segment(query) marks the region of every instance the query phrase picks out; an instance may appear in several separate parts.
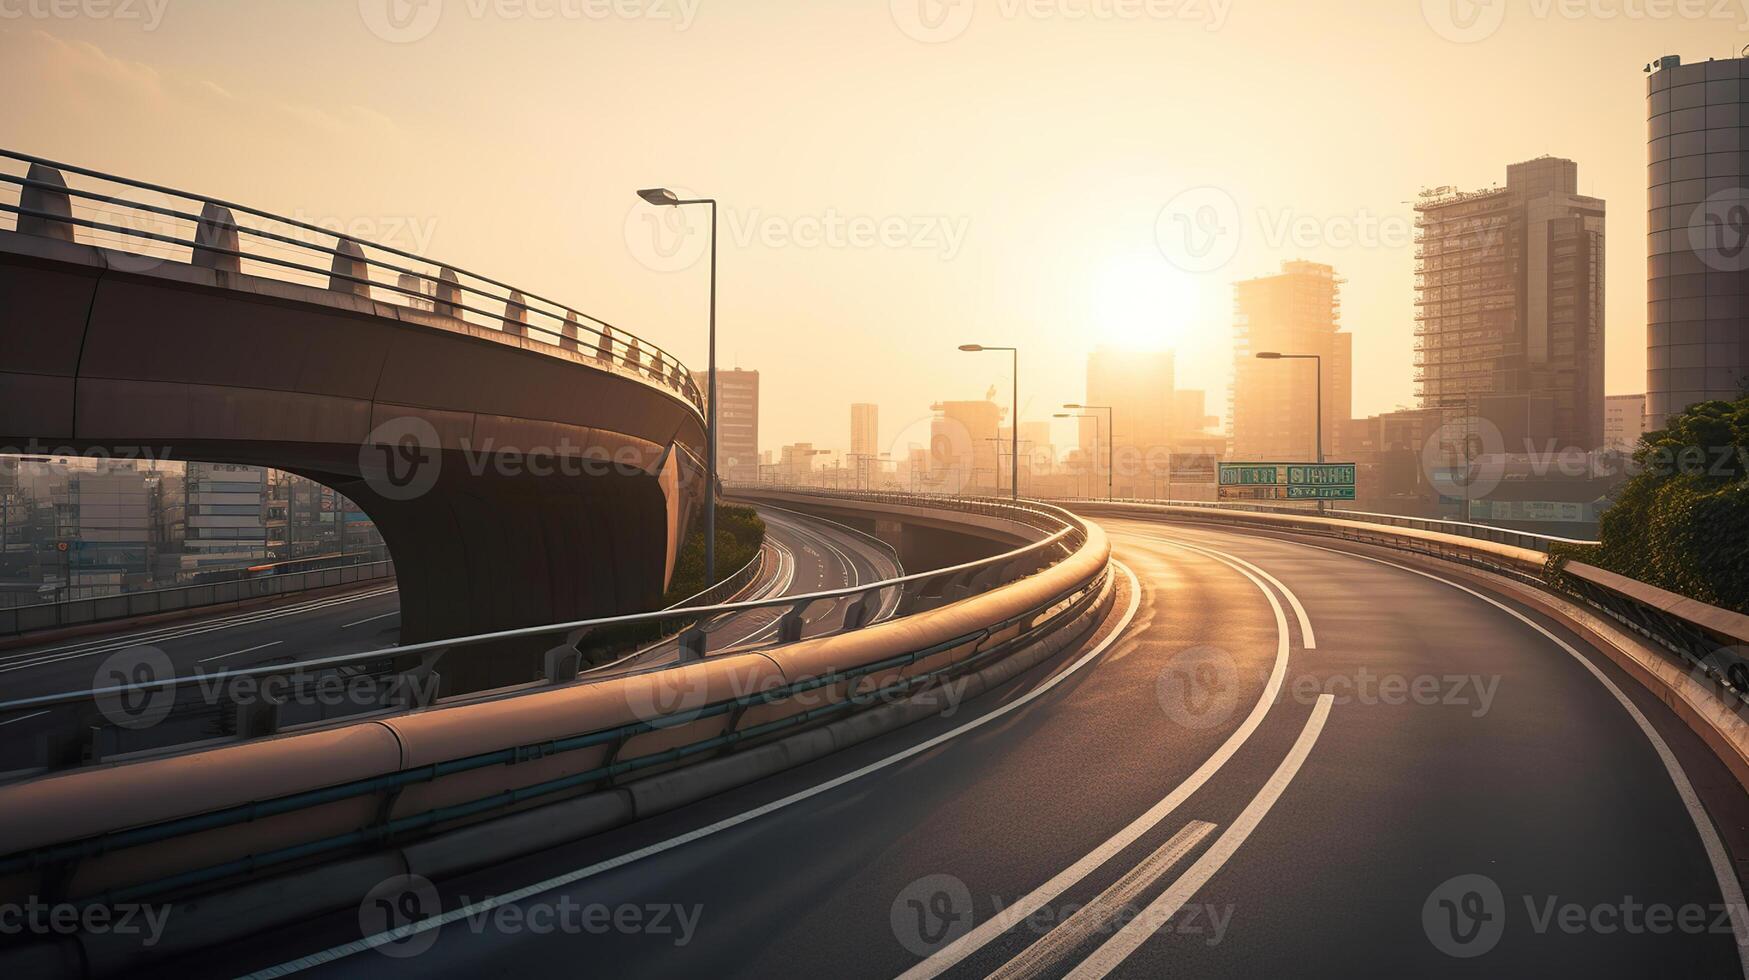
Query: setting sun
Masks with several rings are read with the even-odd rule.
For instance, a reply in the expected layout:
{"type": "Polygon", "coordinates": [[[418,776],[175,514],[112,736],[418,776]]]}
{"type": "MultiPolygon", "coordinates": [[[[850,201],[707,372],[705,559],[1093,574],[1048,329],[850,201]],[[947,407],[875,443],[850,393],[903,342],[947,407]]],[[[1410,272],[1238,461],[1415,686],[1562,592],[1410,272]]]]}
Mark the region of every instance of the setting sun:
{"type": "Polygon", "coordinates": [[[1091,304],[1093,340],[1099,345],[1134,350],[1155,350],[1175,348],[1183,338],[1185,324],[1198,314],[1201,301],[1197,281],[1157,256],[1132,255],[1109,263],[1098,272],[1091,304]]]}

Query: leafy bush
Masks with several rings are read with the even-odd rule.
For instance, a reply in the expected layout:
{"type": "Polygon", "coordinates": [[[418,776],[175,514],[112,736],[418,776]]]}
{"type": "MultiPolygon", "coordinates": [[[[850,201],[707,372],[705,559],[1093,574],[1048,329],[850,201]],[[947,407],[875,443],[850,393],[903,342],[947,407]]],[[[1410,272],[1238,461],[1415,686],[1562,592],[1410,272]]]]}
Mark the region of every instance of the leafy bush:
{"type": "Polygon", "coordinates": [[[1667,428],[1646,434],[1634,455],[1637,472],[1619,488],[1612,503],[1600,518],[1601,545],[1593,547],[1560,549],[1555,556],[1560,562],[1579,560],[1697,600],[1742,612],[1749,612],[1749,396],[1733,401],[1700,402],[1670,419],[1667,428]]]}
{"type": "MultiPolygon", "coordinates": [[[[716,570],[718,579],[726,578],[753,559],[763,544],[766,527],[754,508],[719,505],[717,511],[716,536],[716,570]]],[[[674,574],[662,604],[666,606],[696,595],[707,587],[704,574],[704,534],[702,517],[696,523],[678,557],[674,574]]]]}

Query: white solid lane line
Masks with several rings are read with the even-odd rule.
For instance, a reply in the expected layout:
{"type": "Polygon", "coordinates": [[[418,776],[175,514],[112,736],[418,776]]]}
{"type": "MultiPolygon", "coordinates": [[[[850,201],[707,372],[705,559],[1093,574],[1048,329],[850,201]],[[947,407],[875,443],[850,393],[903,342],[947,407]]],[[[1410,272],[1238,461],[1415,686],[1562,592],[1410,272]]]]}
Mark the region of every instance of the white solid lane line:
{"type": "Polygon", "coordinates": [[[1111,633],[1084,654],[1025,693],[957,727],[867,765],[791,795],[669,839],[497,896],[253,973],[246,980],[258,980],[286,976],[448,924],[487,913],[499,907],[524,900],[720,833],[855,781],[867,775],[928,752],[942,744],[1006,716],[1030,704],[1091,663],[1121,637],[1139,609],[1140,585],[1133,572],[1114,558],[1112,566],[1122,571],[1129,581],[1129,603],[1111,633]]]}
{"type": "MultiPolygon", "coordinates": [[[[1314,631],[1306,609],[1296,594],[1275,577],[1257,565],[1241,557],[1227,553],[1221,553],[1251,570],[1275,586],[1287,599],[1294,611],[1301,630],[1304,649],[1311,650],[1317,647],[1314,631]]],[[[1207,554],[1211,553],[1210,549],[1178,539],[1144,534],[1140,536],[1169,543],[1207,554]]]]}
{"type": "Polygon", "coordinates": [[[62,652],[44,651],[28,655],[30,659],[0,665],[0,673],[4,673],[85,658],[145,644],[155,644],[322,611],[328,608],[387,594],[387,592],[315,601],[296,607],[288,607],[268,613],[255,614],[245,618],[211,622],[201,622],[152,634],[136,634],[123,638],[99,641],[62,652]]]}
{"type": "Polygon", "coordinates": [[[23,721],[44,715],[49,714],[49,710],[45,709],[40,711],[5,720],[0,722],[0,727],[23,721]]]}
{"type": "Polygon", "coordinates": [[[1258,794],[1214,843],[1177,881],[1070,973],[1064,980],[1099,980],[1107,975],[1162,926],[1227,862],[1255,829],[1299,771],[1323,728],[1333,702],[1333,694],[1323,694],[1318,697],[1305,727],[1286,757],[1258,794]]]}
{"type": "Polygon", "coordinates": [[[293,604],[211,619],[198,619],[178,624],[150,629],[134,633],[95,637],[58,647],[18,651],[0,655],[0,664],[23,659],[34,659],[60,653],[79,652],[95,646],[134,645],[170,638],[183,631],[218,626],[244,625],[261,620],[388,595],[398,591],[398,586],[357,593],[302,601],[293,604]]]}
{"type": "Polygon", "coordinates": [[[285,641],[274,641],[232,652],[198,660],[197,663],[208,663],[262,650],[280,645],[285,641]]]}
{"type": "Polygon", "coordinates": [[[1159,802],[1095,849],[1027,895],[1003,908],[999,913],[902,974],[900,980],[924,980],[940,975],[997,937],[1014,927],[1155,827],[1218,772],[1248,740],[1277,699],[1283,684],[1289,656],[1289,632],[1286,614],[1279,600],[1263,581],[1237,564],[1212,555],[1249,580],[1269,601],[1278,631],[1274,666],[1261,695],[1246,718],[1203,764],[1159,802]]]}
{"type": "Polygon", "coordinates": [[[1205,821],[1192,821],[1093,900],[1076,911],[1060,925],[991,974],[988,980],[1032,980],[1050,973],[1083,942],[1109,927],[1112,922],[1131,908],[1137,897],[1172,870],[1182,859],[1216,829],[1216,825],[1205,821]]]}
{"type": "Polygon", "coordinates": [[[1749,980],[1749,910],[1732,861],[1685,772],[1666,742],[1640,710],[1602,670],[1568,643],[1521,612],[1479,591],[1447,578],[1409,566],[1369,556],[1296,541],[1304,547],[1372,562],[1415,574],[1465,592],[1505,612],[1542,635],[1576,660],[1603,685],[1629,715],[1652,745],[1690,816],[1711,864],[1732,923],[1743,976],[1749,980]]]}
{"type": "Polygon", "coordinates": [[[346,624],[341,627],[343,629],[348,629],[353,627],[399,615],[400,610],[397,610],[376,616],[346,624]]]}

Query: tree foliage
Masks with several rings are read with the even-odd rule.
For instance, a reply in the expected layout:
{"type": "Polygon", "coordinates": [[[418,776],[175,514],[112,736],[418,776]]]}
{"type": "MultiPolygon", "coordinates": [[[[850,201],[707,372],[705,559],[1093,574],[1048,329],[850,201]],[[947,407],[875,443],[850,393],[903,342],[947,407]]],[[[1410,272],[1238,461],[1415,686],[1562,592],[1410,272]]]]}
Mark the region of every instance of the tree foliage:
{"type": "Polygon", "coordinates": [[[1600,518],[1601,545],[1595,547],[1564,549],[1556,557],[1587,562],[1646,583],[1714,605],[1749,613],[1749,393],[1733,402],[1699,402],[1669,420],[1667,428],[1645,434],[1634,455],[1635,472],[1617,491],[1613,502],[1600,518]]]}

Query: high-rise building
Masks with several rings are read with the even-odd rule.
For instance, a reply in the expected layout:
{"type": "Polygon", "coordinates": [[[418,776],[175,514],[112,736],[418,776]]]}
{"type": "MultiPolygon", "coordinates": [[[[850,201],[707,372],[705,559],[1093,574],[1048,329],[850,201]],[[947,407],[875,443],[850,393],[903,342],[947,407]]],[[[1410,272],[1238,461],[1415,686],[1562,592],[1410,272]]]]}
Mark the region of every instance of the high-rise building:
{"type": "Polygon", "coordinates": [[[184,551],[181,563],[185,572],[241,567],[263,562],[267,558],[268,472],[265,468],[233,464],[189,462],[185,473],[184,551]]]}
{"type": "Polygon", "coordinates": [[[1293,461],[1313,459],[1318,441],[1319,376],[1313,365],[1322,365],[1322,442],[1327,454],[1335,444],[1335,434],[1351,416],[1352,337],[1340,328],[1340,281],[1331,266],[1302,261],[1283,262],[1281,274],[1239,282],[1235,287],[1235,360],[1230,419],[1233,457],[1240,459],[1293,461]],[[1321,361],[1260,361],[1254,356],[1261,352],[1320,356],[1321,361]]]}
{"type": "Polygon", "coordinates": [[[1665,56],[1654,63],[1648,82],[1649,156],[1648,323],[1647,425],[1653,430],[1665,428],[1667,417],[1701,400],[1740,398],[1749,379],[1749,57],[1683,65],[1677,56],[1665,56]]]}
{"type": "Polygon", "coordinates": [[[1604,448],[1623,453],[1632,453],[1642,437],[1647,430],[1646,395],[1616,395],[1605,397],[1604,448]]]}
{"type": "Polygon", "coordinates": [[[1547,157],[1508,166],[1507,186],[1469,192],[1443,187],[1423,191],[1417,210],[1416,384],[1423,408],[1438,409],[1449,424],[1468,418],[1485,418],[1499,429],[1507,452],[1524,452],[1527,441],[1540,448],[1552,439],[1562,448],[1594,449],[1602,443],[1604,383],[1604,201],[1577,194],[1577,165],[1573,161],[1547,157]]]}
{"type": "MultiPolygon", "coordinates": [[[[1110,419],[1114,432],[1100,434],[1112,451],[1140,456],[1169,448],[1174,430],[1175,396],[1175,360],[1173,351],[1138,351],[1101,348],[1089,354],[1087,366],[1086,404],[1111,407],[1110,419]]],[[[1100,411],[1101,425],[1105,424],[1106,413],[1100,411]]]]}
{"type": "MultiPolygon", "coordinates": [[[[720,479],[754,483],[758,477],[759,453],[759,372],[736,369],[724,370],[717,371],[717,385],[721,400],[717,418],[717,459],[720,479]]],[[[695,371],[692,378],[709,401],[708,372],[695,371]]]]}
{"type": "Polygon", "coordinates": [[[997,447],[1002,421],[1008,410],[988,400],[939,402],[930,407],[940,415],[931,420],[930,474],[928,480],[943,492],[954,492],[973,487],[1000,489],[1007,485],[1006,454],[997,447]]]}
{"type": "Polygon", "coordinates": [[[872,456],[878,453],[878,406],[870,403],[857,403],[851,405],[851,429],[850,454],[858,456],[872,456]]]}
{"type": "Polygon", "coordinates": [[[65,502],[58,501],[59,542],[69,545],[65,555],[67,590],[62,598],[85,598],[114,594],[144,586],[152,565],[152,515],[153,491],[146,471],[130,465],[115,463],[94,469],[81,468],[72,472],[67,480],[65,502]]]}

